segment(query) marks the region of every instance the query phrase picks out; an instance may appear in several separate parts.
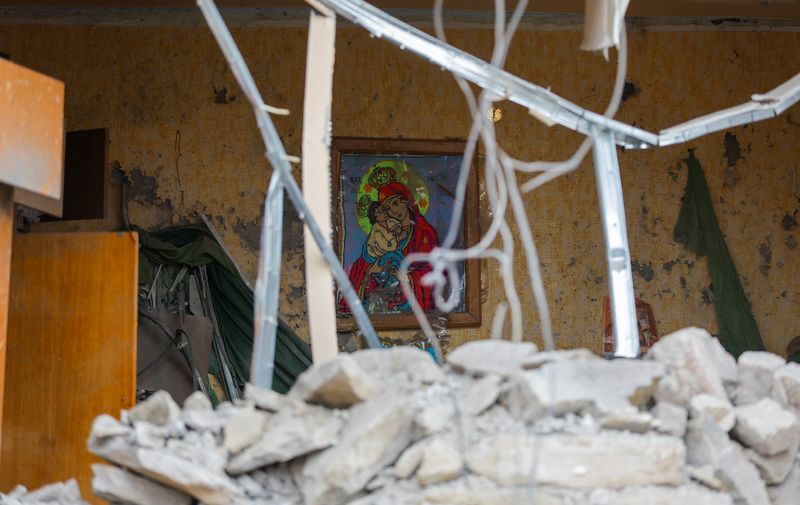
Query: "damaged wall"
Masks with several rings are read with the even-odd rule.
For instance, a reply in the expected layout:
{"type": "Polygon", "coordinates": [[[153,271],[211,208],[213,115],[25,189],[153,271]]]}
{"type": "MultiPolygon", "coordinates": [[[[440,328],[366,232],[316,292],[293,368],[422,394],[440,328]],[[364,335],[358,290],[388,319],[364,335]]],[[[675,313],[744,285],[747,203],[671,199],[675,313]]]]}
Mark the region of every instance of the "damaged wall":
{"type": "MultiPolygon", "coordinates": [[[[4,26],[0,34],[0,49],[18,62],[66,81],[66,118],[68,130],[109,127],[109,160],[131,178],[130,218],[145,229],[197,221],[196,213],[208,214],[251,281],[255,277],[262,202],[270,171],[252,115],[208,30],[203,27],[4,26]]],[[[637,296],[652,304],[662,334],[690,324],[715,330],[713,293],[705,259],[697,259],[671,238],[686,179],[686,147],[694,147],[705,169],[717,213],[768,349],[783,354],[786,343],[800,332],[798,321],[800,261],[798,215],[800,200],[793,189],[794,174],[800,165],[800,115],[796,106],[788,116],[715,134],[683,146],[651,151],[620,152],[637,296]]],[[[654,131],[748,99],[751,93],[767,91],[800,70],[800,32],[632,32],[626,97],[619,118],[654,131]]],[[[353,27],[340,27],[337,43],[333,120],[335,136],[438,138],[467,136],[469,123],[464,102],[449,74],[353,27]]],[[[606,274],[592,163],[587,160],[578,171],[546,186],[526,201],[539,245],[557,341],[561,347],[585,346],[599,352],[606,274]]],[[[579,53],[580,32],[525,29],[517,35],[508,62],[509,70],[594,110],[603,110],[610,93],[615,68],[599,56],[579,53]]],[[[269,104],[292,109],[290,117],[274,117],[289,154],[299,154],[307,30],[296,27],[235,28],[234,34],[269,104]]],[[[580,137],[561,128],[546,129],[519,107],[503,102],[503,118],[497,125],[499,142],[513,155],[525,158],[565,158],[577,147],[580,137]]],[[[301,228],[291,211],[287,212],[281,314],[306,338],[301,228]]],[[[453,43],[486,59],[493,35],[485,29],[459,29],[448,33],[453,43]]],[[[488,322],[502,293],[494,265],[484,265],[484,321],[488,322]]],[[[530,290],[520,285],[528,334],[538,335],[539,327],[530,290]]],[[[455,344],[485,335],[482,329],[451,330],[455,344]]],[[[517,258],[517,271],[525,273],[524,260],[517,258]]],[[[482,222],[490,220],[483,201],[482,222]]]]}

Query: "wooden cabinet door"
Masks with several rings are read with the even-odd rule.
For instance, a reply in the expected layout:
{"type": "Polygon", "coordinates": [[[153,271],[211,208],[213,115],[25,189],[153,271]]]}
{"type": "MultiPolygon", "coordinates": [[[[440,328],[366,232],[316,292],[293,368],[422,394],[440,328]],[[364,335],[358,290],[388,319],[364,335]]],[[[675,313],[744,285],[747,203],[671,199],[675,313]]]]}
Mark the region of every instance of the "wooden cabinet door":
{"type": "Polygon", "coordinates": [[[118,417],[120,410],[134,406],[136,383],[136,349],[138,236],[134,233],[44,233],[14,236],[12,253],[2,443],[0,447],[0,491],[7,492],[18,483],[32,489],[44,484],[76,477],[85,500],[103,504],[92,496],[90,463],[96,460],[86,450],[86,442],[93,419],[102,412],[118,417]]]}

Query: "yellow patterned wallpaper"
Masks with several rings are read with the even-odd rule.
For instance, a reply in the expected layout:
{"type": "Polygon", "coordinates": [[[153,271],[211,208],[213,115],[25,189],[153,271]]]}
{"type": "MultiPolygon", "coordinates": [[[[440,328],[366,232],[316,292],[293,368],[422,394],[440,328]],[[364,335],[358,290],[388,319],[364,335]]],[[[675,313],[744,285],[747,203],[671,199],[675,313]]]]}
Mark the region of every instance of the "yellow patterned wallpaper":
{"type": "MultiPolygon", "coordinates": [[[[16,61],[65,81],[67,129],[110,128],[110,163],[131,178],[131,221],[146,228],[197,221],[196,213],[208,214],[250,280],[255,277],[262,201],[270,172],[252,115],[208,30],[201,27],[4,26],[0,33],[0,49],[16,61]]],[[[710,135],[687,145],[652,151],[620,152],[637,296],[652,304],[662,334],[690,324],[716,330],[707,264],[673,242],[672,233],[684,188],[686,147],[693,147],[704,166],[718,216],[769,351],[782,353],[788,340],[800,334],[800,255],[797,211],[800,205],[792,180],[800,165],[800,112],[797,105],[781,118],[710,135]]],[[[748,99],[751,93],[768,90],[800,71],[800,33],[754,32],[645,32],[630,34],[629,94],[618,117],[653,131],[748,99]]],[[[418,138],[464,137],[470,128],[464,102],[449,74],[353,27],[342,27],[337,40],[333,121],[334,135],[418,138]]],[[[602,301],[607,284],[592,164],[587,159],[578,171],[550,184],[527,198],[528,213],[539,245],[558,346],[600,348],[602,301]]],[[[602,110],[610,93],[615,68],[600,56],[578,52],[579,32],[525,30],[517,34],[507,68],[593,110],[602,110]]],[[[306,31],[301,28],[238,28],[233,31],[269,104],[292,109],[292,116],[274,119],[290,154],[300,154],[306,31]]],[[[510,153],[526,159],[567,157],[581,138],[558,127],[547,129],[514,104],[502,103],[503,119],[497,124],[499,141],[510,153]]],[[[281,312],[286,321],[306,338],[301,230],[295,218],[287,215],[281,312]]],[[[462,29],[449,32],[451,42],[484,58],[489,54],[492,36],[486,29],[462,29]]],[[[524,260],[517,258],[527,334],[538,341],[539,322],[526,280],[524,260]]],[[[495,266],[484,264],[484,320],[489,321],[501,294],[495,266]]],[[[452,330],[454,344],[486,335],[484,329],[452,330]]],[[[490,218],[482,203],[484,223],[490,218]]]]}

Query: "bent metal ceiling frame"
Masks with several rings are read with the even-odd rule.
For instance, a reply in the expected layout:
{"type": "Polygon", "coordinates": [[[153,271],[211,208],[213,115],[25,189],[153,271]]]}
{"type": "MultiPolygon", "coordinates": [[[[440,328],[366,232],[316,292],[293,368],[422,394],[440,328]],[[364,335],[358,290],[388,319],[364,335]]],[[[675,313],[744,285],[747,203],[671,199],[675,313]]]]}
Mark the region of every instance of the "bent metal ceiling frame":
{"type": "MultiPolygon", "coordinates": [[[[322,16],[331,19],[337,14],[381,38],[422,57],[434,64],[493,93],[497,100],[507,99],[527,108],[533,116],[547,123],[558,124],[593,138],[593,154],[605,243],[616,357],[638,357],[639,347],[630,256],[626,227],[623,196],[616,145],[631,149],[644,149],[682,143],[716,131],[775,117],[800,100],[800,73],[768,93],[753,95],[750,102],[709,114],[663,130],[656,134],[585,109],[548,90],[524,80],[429,35],[360,0],[307,0],[322,16]]],[[[256,328],[251,382],[262,387],[271,387],[277,319],[281,250],[283,190],[285,190],[313,238],[370,347],[380,347],[377,336],[329,241],[316,221],[327,217],[312,214],[291,172],[290,161],[269,115],[278,111],[265,104],[242,57],[212,0],[198,0],[198,4],[229,63],[236,78],[252,105],[267,151],[266,155],[274,168],[265,202],[265,222],[262,232],[255,310],[256,328]]],[[[318,133],[323,145],[329,144],[330,120],[328,103],[327,127],[318,133]]]]}

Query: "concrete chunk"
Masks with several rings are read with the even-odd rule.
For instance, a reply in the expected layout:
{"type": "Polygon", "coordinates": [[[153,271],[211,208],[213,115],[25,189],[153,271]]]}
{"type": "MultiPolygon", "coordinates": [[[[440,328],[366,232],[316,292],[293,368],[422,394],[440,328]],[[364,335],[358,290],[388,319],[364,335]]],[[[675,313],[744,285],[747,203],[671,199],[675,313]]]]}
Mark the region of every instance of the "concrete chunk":
{"type": "Polygon", "coordinates": [[[657,430],[664,433],[677,437],[683,437],[686,431],[688,413],[686,409],[680,406],[665,402],[660,402],[654,407],[653,411],[657,424],[657,430]]]}
{"type": "Polygon", "coordinates": [[[473,374],[485,374],[492,373],[505,376],[510,375],[522,369],[524,363],[538,351],[536,345],[530,342],[514,342],[503,340],[477,340],[462,344],[448,354],[448,364],[458,370],[473,374]]]}
{"type": "Polygon", "coordinates": [[[183,409],[186,410],[202,410],[209,411],[214,409],[209,399],[206,394],[200,391],[195,391],[184,400],[183,409]]]}
{"type": "Polygon", "coordinates": [[[452,446],[440,440],[429,442],[425,447],[423,453],[422,461],[416,474],[417,481],[420,485],[425,486],[444,482],[452,480],[458,477],[464,467],[460,453],[452,446]]]}
{"type": "Polygon", "coordinates": [[[231,474],[238,475],[265,466],[280,462],[287,462],[295,458],[334,445],[342,425],[341,419],[333,412],[319,408],[308,408],[298,415],[291,411],[285,411],[274,415],[265,422],[263,430],[259,431],[257,441],[230,459],[226,470],[231,474]]]}
{"type": "Polygon", "coordinates": [[[656,487],[635,487],[621,490],[613,501],[613,505],[735,505],[729,495],[709,490],[697,485],[688,484],[676,488],[656,487]]]}
{"type": "Polygon", "coordinates": [[[394,347],[389,349],[371,349],[360,351],[351,355],[358,364],[362,370],[381,381],[382,386],[396,390],[400,388],[413,389],[422,384],[429,384],[438,383],[444,380],[444,371],[433,359],[430,354],[414,347],[394,347]]]}
{"type": "Polygon", "coordinates": [[[165,426],[171,421],[180,417],[181,411],[179,407],[168,392],[161,390],[156,392],[142,402],[133,407],[128,413],[128,417],[131,422],[138,421],[147,422],[157,426],[165,426]]]}
{"type": "Polygon", "coordinates": [[[612,413],[602,418],[599,423],[602,428],[607,429],[625,431],[629,431],[635,433],[644,433],[649,431],[653,425],[654,419],[652,415],[648,412],[641,412],[633,408],[622,411],[612,413]]]}
{"type": "Polygon", "coordinates": [[[707,465],[714,469],[716,477],[724,483],[737,505],[770,505],[765,486],[755,466],[748,460],[740,446],[731,440],[725,432],[721,430],[711,418],[705,416],[694,419],[690,422],[686,438],[687,450],[687,462],[693,466],[700,467],[707,465]]]}
{"type": "Polygon", "coordinates": [[[702,329],[690,327],[675,332],[664,337],[653,346],[648,353],[648,357],[664,364],[668,367],[670,375],[674,378],[677,398],[670,399],[671,402],[686,405],[691,397],[698,394],[705,393],[725,400],[727,396],[712,350],[713,338],[709,333],[702,329]]]}
{"type": "Polygon", "coordinates": [[[252,408],[240,408],[235,410],[227,419],[224,426],[224,446],[232,453],[236,453],[258,441],[266,421],[266,415],[252,408]]]}
{"type": "Polygon", "coordinates": [[[650,361],[630,360],[618,360],[614,361],[598,360],[589,362],[569,361],[550,363],[536,370],[517,373],[512,379],[505,402],[514,417],[524,420],[533,420],[549,412],[558,415],[585,412],[598,416],[624,411],[632,407],[645,405],[652,396],[658,380],[664,373],[664,365],[650,361]]]}
{"type": "Polygon", "coordinates": [[[781,484],[787,477],[797,457],[797,451],[798,447],[794,446],[787,450],[772,456],[764,456],[750,449],[745,449],[744,453],[758,468],[763,479],[768,484],[781,484]]]}
{"type": "Polygon", "coordinates": [[[705,415],[711,417],[714,421],[723,431],[728,432],[733,428],[736,422],[736,418],[732,406],[727,398],[724,399],[706,394],[700,394],[693,397],[690,402],[690,409],[692,417],[699,417],[705,415]]]}
{"type": "Polygon", "coordinates": [[[773,389],[772,396],[786,408],[792,410],[800,417],[800,364],[791,362],[776,370],[773,375],[773,389]]]}
{"type": "Polygon", "coordinates": [[[542,437],[536,446],[533,437],[526,435],[501,434],[483,439],[467,453],[467,463],[472,472],[488,477],[502,485],[528,485],[533,474],[537,484],[549,484],[573,488],[618,488],[634,485],[677,485],[683,481],[685,452],[684,443],[673,437],[653,434],[641,435],[618,432],[606,432],[601,434],[583,435],[548,435],[542,437]],[[534,448],[539,451],[538,464],[534,473],[532,470],[534,448]]]}
{"type": "Polygon", "coordinates": [[[295,472],[295,478],[307,505],[340,505],[359,492],[383,468],[394,461],[411,440],[412,414],[408,407],[409,398],[397,394],[377,396],[351,409],[351,416],[337,444],[330,449],[310,456],[295,472]]]}
{"type": "Polygon", "coordinates": [[[457,395],[459,406],[462,414],[472,416],[478,415],[493,405],[497,400],[500,393],[500,386],[503,380],[499,376],[491,374],[474,381],[470,381],[461,389],[457,395]]]}
{"type": "Polygon", "coordinates": [[[738,385],[735,392],[734,402],[738,405],[744,405],[756,402],[771,395],[773,383],[773,374],[786,363],[784,358],[768,352],[748,351],[741,354],[738,361],[738,385]]]}
{"type": "Polygon", "coordinates": [[[406,479],[410,477],[415,473],[422,461],[424,455],[425,447],[427,440],[412,445],[404,451],[398,459],[393,468],[395,476],[401,479],[406,479]]]}
{"type": "Polygon", "coordinates": [[[800,424],[795,414],[782,408],[777,402],[767,397],[758,402],[735,408],[737,422],[733,432],[744,444],[765,456],[772,456],[777,454],[797,445],[800,438],[800,424]]]}
{"type": "Polygon", "coordinates": [[[92,465],[93,474],[92,487],[94,494],[101,498],[114,502],[122,502],[137,505],[154,505],[159,504],[182,505],[189,505],[194,501],[192,497],[188,495],[115,467],[97,464],[92,465]]]}
{"type": "Polygon", "coordinates": [[[312,367],[300,375],[289,393],[290,397],[301,399],[310,403],[320,404],[334,408],[345,408],[360,402],[376,394],[381,388],[378,379],[364,372],[358,364],[350,355],[339,353],[336,357],[324,363],[312,367]]]}
{"type": "Polygon", "coordinates": [[[772,505],[796,505],[800,496],[800,460],[796,460],[791,469],[789,474],[781,485],[768,487],[769,496],[772,501],[772,505]]]}

